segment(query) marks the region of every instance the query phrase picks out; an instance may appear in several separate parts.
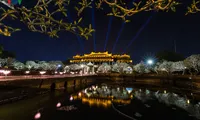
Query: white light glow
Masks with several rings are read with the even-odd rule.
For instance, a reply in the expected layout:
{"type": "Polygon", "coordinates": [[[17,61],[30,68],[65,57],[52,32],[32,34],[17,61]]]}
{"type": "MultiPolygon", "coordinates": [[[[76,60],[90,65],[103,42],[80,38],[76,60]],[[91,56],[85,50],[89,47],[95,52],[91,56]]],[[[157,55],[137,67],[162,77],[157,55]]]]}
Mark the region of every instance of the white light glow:
{"type": "Polygon", "coordinates": [[[39,112],[33,117],[36,119],[40,119],[41,117],[41,113],[39,112]]]}
{"type": "Polygon", "coordinates": [[[83,66],[85,65],[81,64],[81,68],[85,67],[83,66]]]}
{"type": "Polygon", "coordinates": [[[29,71],[25,71],[25,74],[29,74],[31,72],[29,71]]]}
{"type": "Polygon", "coordinates": [[[81,92],[80,93],[79,91],[78,96],[81,97],[81,92]]]}
{"type": "Polygon", "coordinates": [[[72,95],[70,98],[70,101],[74,100],[73,99],[72,95]]]}
{"type": "Polygon", "coordinates": [[[3,73],[5,75],[7,75],[12,72],[8,70],[4,70],[3,73]]]}
{"type": "Polygon", "coordinates": [[[56,106],[56,107],[60,107],[61,105],[61,103],[59,101],[56,106]]]}
{"type": "Polygon", "coordinates": [[[154,64],[153,63],[153,59],[152,61],[151,59],[146,62],[150,65],[154,64]]]}
{"type": "Polygon", "coordinates": [[[165,89],[164,91],[165,95],[167,93],[165,89]]]}
{"type": "Polygon", "coordinates": [[[190,100],[187,100],[187,103],[190,104],[190,100]]]}
{"type": "Polygon", "coordinates": [[[39,73],[42,75],[46,73],[46,71],[40,71],[39,73]]]}
{"type": "Polygon", "coordinates": [[[0,70],[0,73],[3,73],[4,71],[5,70],[0,70]]]}

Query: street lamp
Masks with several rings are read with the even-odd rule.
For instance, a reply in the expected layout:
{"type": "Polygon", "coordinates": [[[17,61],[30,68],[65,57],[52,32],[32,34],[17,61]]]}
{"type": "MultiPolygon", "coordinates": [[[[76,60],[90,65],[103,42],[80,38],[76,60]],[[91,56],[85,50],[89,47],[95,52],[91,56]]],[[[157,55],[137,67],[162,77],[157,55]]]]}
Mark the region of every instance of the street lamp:
{"type": "Polygon", "coordinates": [[[46,73],[46,71],[40,71],[41,76],[42,75],[46,73]]]}
{"type": "MultiPolygon", "coordinates": [[[[25,71],[25,73],[27,76],[30,72],[31,71],[25,71]]],[[[25,77],[27,77],[26,75],[25,77]]]]}
{"type": "Polygon", "coordinates": [[[152,59],[148,59],[150,60],[147,60],[147,64],[150,65],[154,64],[154,63],[152,59]]]}
{"type": "Polygon", "coordinates": [[[4,70],[3,73],[6,77],[9,73],[10,73],[12,72],[8,70],[4,70]]]}
{"type": "Polygon", "coordinates": [[[31,72],[29,71],[25,71],[25,74],[29,74],[31,72]]]}

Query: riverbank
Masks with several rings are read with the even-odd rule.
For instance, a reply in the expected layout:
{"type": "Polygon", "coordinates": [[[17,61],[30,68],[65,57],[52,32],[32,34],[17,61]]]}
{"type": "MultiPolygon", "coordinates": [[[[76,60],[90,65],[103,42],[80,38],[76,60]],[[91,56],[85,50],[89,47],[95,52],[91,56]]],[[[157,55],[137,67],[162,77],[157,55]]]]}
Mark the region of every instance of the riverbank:
{"type": "Polygon", "coordinates": [[[4,85],[0,85],[0,105],[8,104],[11,103],[26,99],[34,98],[35,97],[41,95],[56,91],[63,91],[69,93],[71,93],[72,92],[88,86],[89,85],[93,84],[93,81],[91,80],[87,80],[87,83],[82,84],[78,84],[74,85],[71,81],[65,88],[64,86],[58,89],[53,89],[53,90],[49,88],[30,87],[14,86],[4,85]]]}

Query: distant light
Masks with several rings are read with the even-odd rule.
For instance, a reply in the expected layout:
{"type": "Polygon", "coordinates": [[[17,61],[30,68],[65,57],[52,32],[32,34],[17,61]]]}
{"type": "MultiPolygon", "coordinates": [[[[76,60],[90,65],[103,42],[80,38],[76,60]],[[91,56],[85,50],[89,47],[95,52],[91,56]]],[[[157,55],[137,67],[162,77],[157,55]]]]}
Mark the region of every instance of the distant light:
{"type": "Polygon", "coordinates": [[[141,91],[143,90],[139,89],[140,92],[143,92],[141,91]]]}
{"type": "Polygon", "coordinates": [[[58,66],[59,67],[61,67],[60,63],[58,66]]]}
{"type": "Polygon", "coordinates": [[[147,64],[152,65],[153,64],[153,60],[149,59],[148,61],[147,59],[147,64]]]}
{"type": "Polygon", "coordinates": [[[56,106],[56,107],[60,107],[61,105],[61,103],[59,101],[56,106]]]}
{"type": "Polygon", "coordinates": [[[92,86],[93,89],[95,89],[95,86],[92,86]]]}
{"type": "Polygon", "coordinates": [[[8,70],[4,70],[3,73],[3,74],[7,75],[12,72],[8,70]]]}
{"type": "Polygon", "coordinates": [[[85,67],[83,66],[85,65],[81,64],[81,68],[85,67]]]}
{"type": "Polygon", "coordinates": [[[35,114],[37,115],[34,116],[35,119],[40,119],[41,117],[41,113],[39,112],[35,114]]]}
{"type": "Polygon", "coordinates": [[[118,91],[121,89],[118,87],[117,90],[118,91]]]}
{"type": "Polygon", "coordinates": [[[188,98],[187,103],[190,104],[190,100],[188,98]]]}
{"type": "Polygon", "coordinates": [[[133,88],[126,88],[127,92],[130,94],[132,92],[133,88]]]}
{"type": "Polygon", "coordinates": [[[29,74],[31,72],[29,71],[25,71],[26,74],[29,74]]]}
{"type": "Polygon", "coordinates": [[[166,71],[166,69],[165,68],[161,68],[162,71],[166,71]]]}
{"type": "Polygon", "coordinates": [[[46,71],[40,71],[41,76],[42,75],[46,73],[46,71]]]}
{"type": "Polygon", "coordinates": [[[79,91],[78,96],[81,97],[81,92],[80,93],[79,91]]]}
{"type": "Polygon", "coordinates": [[[133,95],[131,95],[130,98],[133,98],[133,95]]]}
{"type": "Polygon", "coordinates": [[[167,93],[165,89],[164,91],[165,95],[167,93]]]}
{"type": "Polygon", "coordinates": [[[70,101],[74,100],[73,99],[72,95],[70,98],[70,101]]]}

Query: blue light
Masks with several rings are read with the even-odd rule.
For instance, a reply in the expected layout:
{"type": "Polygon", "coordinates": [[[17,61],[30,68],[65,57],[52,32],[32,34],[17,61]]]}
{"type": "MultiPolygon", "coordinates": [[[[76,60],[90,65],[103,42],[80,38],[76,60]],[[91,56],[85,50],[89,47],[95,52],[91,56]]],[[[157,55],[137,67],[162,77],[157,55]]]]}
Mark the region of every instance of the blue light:
{"type": "MultiPolygon", "coordinates": [[[[129,43],[125,49],[124,50],[124,54],[126,51],[138,37],[142,31],[148,24],[152,18],[154,14],[152,14],[147,20],[141,27],[134,37],[133,38],[129,43]]],[[[156,12],[152,12],[154,13],[156,12]]]]}
{"type": "MultiPolygon", "coordinates": [[[[81,38],[77,35],[76,36],[76,37],[79,43],[80,47],[81,50],[79,51],[83,51],[81,52],[85,53],[85,50],[83,42],[81,38]]],[[[74,22],[73,21],[73,19],[71,18],[69,10],[68,9],[67,15],[69,19],[70,23],[74,22]]]]}
{"type": "Polygon", "coordinates": [[[61,67],[60,63],[58,66],[59,67],[61,67]]]}
{"type": "Polygon", "coordinates": [[[111,15],[110,17],[108,27],[107,36],[106,34],[106,39],[104,47],[104,51],[106,51],[107,44],[110,32],[112,21],[113,17],[111,15]]]}
{"type": "Polygon", "coordinates": [[[127,93],[131,93],[133,90],[133,88],[127,88],[125,89],[129,92],[127,93]]]}
{"type": "MultiPolygon", "coordinates": [[[[123,21],[119,32],[118,35],[118,36],[114,44],[112,51],[113,54],[115,50],[115,48],[118,42],[122,32],[124,28],[125,22],[123,21]]],[[[132,3],[136,0],[131,0],[133,1],[129,4],[128,8],[130,8],[133,4],[132,3]]],[[[127,17],[126,16],[126,18],[127,18],[127,17]]]]}
{"type": "MultiPolygon", "coordinates": [[[[95,4],[93,0],[92,2],[92,26],[94,30],[95,28],[95,4]]],[[[93,41],[94,51],[96,51],[96,36],[95,32],[92,33],[93,37],[93,41]]]]}
{"type": "Polygon", "coordinates": [[[124,27],[125,23],[126,22],[122,22],[121,28],[119,32],[116,40],[112,50],[112,53],[114,53],[115,48],[118,42],[124,27]]]}

